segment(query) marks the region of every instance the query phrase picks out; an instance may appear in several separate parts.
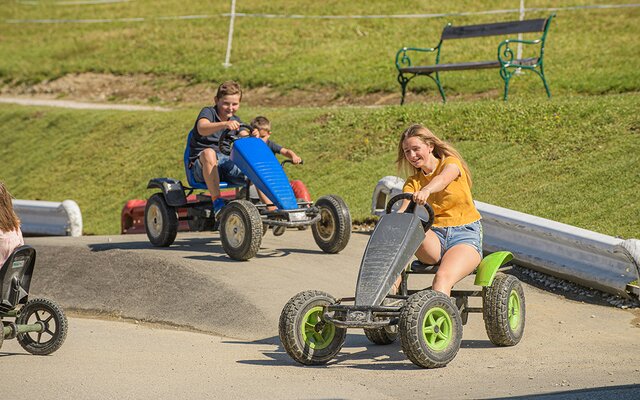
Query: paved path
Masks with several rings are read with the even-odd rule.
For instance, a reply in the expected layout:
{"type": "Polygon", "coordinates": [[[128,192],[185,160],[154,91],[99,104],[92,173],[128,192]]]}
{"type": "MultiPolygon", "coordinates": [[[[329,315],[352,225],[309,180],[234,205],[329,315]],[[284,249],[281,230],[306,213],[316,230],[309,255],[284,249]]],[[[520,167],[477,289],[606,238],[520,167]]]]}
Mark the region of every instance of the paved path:
{"type": "Polygon", "coordinates": [[[222,333],[224,337],[139,324],[71,318],[69,338],[61,349],[49,357],[27,356],[14,341],[6,341],[0,353],[0,365],[12,365],[3,372],[3,382],[14,382],[2,389],[5,396],[35,394],[34,398],[200,398],[342,398],[357,399],[416,398],[492,398],[539,395],[560,392],[552,398],[636,398],[640,390],[640,367],[636,359],[640,351],[640,313],[575,301],[525,285],[527,308],[526,335],[520,344],[511,348],[496,348],[488,341],[480,315],[471,315],[464,331],[462,347],[455,359],[445,368],[434,370],[417,369],[406,358],[397,343],[387,346],[372,346],[359,331],[350,331],[346,344],[336,360],[323,367],[303,367],[292,362],[283,350],[277,337],[277,317],[287,299],[302,289],[323,289],[337,296],[352,295],[361,256],[369,236],[356,233],[346,250],[337,256],[319,253],[309,231],[289,231],[282,237],[265,236],[258,258],[242,263],[230,261],[221,249],[217,233],[179,234],[176,244],[168,249],[151,248],[143,235],[103,237],[26,239],[39,250],[32,293],[49,294],[68,308],[82,309],[85,302],[94,310],[130,317],[157,320],[165,308],[165,319],[183,318],[173,322],[222,333]],[[206,308],[221,301],[237,317],[230,322],[206,308]],[[186,288],[197,287],[193,294],[186,288]]]}

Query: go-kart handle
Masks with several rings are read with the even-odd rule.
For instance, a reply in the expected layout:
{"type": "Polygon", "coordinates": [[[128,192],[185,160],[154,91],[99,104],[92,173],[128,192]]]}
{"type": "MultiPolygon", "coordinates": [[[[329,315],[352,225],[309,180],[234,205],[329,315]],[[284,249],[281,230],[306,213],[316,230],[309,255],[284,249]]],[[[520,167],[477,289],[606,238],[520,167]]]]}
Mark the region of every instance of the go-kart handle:
{"type": "MultiPolygon", "coordinates": [[[[285,164],[289,163],[293,164],[293,161],[289,159],[286,159],[281,162],[281,166],[284,167],[285,164]]],[[[304,162],[305,161],[301,160],[300,165],[304,164],[304,162]]]]}
{"type": "Polygon", "coordinates": [[[251,126],[244,124],[240,124],[240,126],[237,130],[227,129],[224,130],[221,135],[218,142],[218,147],[221,153],[225,155],[230,155],[231,151],[231,146],[234,141],[240,138],[239,133],[242,130],[246,130],[251,134],[251,126]]]}
{"type": "MultiPolygon", "coordinates": [[[[415,213],[416,204],[413,200],[413,193],[402,193],[392,197],[388,202],[385,209],[386,214],[390,214],[394,204],[401,200],[409,200],[410,202],[407,208],[403,213],[415,213]]],[[[432,207],[426,202],[423,206],[427,212],[429,216],[429,220],[426,222],[423,221],[423,227],[425,231],[429,229],[432,225],[434,220],[434,212],[432,207]]]]}

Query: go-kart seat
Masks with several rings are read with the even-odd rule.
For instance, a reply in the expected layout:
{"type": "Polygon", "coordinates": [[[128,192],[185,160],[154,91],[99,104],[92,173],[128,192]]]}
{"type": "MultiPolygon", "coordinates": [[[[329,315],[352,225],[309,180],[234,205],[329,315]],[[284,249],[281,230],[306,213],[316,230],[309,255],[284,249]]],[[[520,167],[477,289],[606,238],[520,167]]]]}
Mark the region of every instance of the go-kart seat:
{"type": "MultiPolygon", "coordinates": [[[[190,149],[189,145],[193,133],[190,131],[187,139],[183,158],[184,162],[185,172],[187,178],[187,182],[189,186],[196,189],[200,189],[207,190],[207,187],[205,183],[195,181],[192,170],[189,167],[190,149]]],[[[226,182],[220,181],[220,189],[223,189],[233,187],[226,182]]]]}
{"type": "Polygon", "coordinates": [[[35,249],[28,245],[24,245],[15,249],[9,257],[0,268],[0,312],[7,312],[14,309],[21,301],[27,297],[36,257],[35,249]]]}

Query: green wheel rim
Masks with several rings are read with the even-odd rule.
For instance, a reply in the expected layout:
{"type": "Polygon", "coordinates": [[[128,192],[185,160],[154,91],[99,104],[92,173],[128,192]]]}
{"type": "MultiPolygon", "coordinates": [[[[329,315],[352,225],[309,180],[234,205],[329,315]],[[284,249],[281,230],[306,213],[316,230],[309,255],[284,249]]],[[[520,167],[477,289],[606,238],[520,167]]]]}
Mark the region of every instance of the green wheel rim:
{"type": "Polygon", "coordinates": [[[520,324],[521,308],[520,302],[520,298],[516,290],[511,290],[508,300],[508,317],[509,325],[512,330],[516,330],[520,324]]]}
{"type": "Polygon", "coordinates": [[[301,329],[303,341],[312,349],[319,350],[326,348],[330,345],[335,335],[335,325],[322,321],[323,306],[317,306],[310,309],[304,316],[301,322],[301,329]]]}
{"type": "Polygon", "coordinates": [[[423,336],[427,346],[434,351],[442,351],[448,347],[452,340],[453,326],[451,318],[448,312],[443,309],[438,307],[434,307],[427,312],[424,318],[423,329],[422,327],[423,336]]]}

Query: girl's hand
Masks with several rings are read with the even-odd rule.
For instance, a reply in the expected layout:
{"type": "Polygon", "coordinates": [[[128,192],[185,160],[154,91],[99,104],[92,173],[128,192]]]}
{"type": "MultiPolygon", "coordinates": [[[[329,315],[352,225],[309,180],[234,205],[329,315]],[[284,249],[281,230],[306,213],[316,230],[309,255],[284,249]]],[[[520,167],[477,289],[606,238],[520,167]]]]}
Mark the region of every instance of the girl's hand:
{"type": "Polygon", "coordinates": [[[419,191],[413,193],[413,200],[416,204],[420,205],[424,205],[427,201],[427,200],[431,193],[430,190],[425,187],[419,191]]]}

